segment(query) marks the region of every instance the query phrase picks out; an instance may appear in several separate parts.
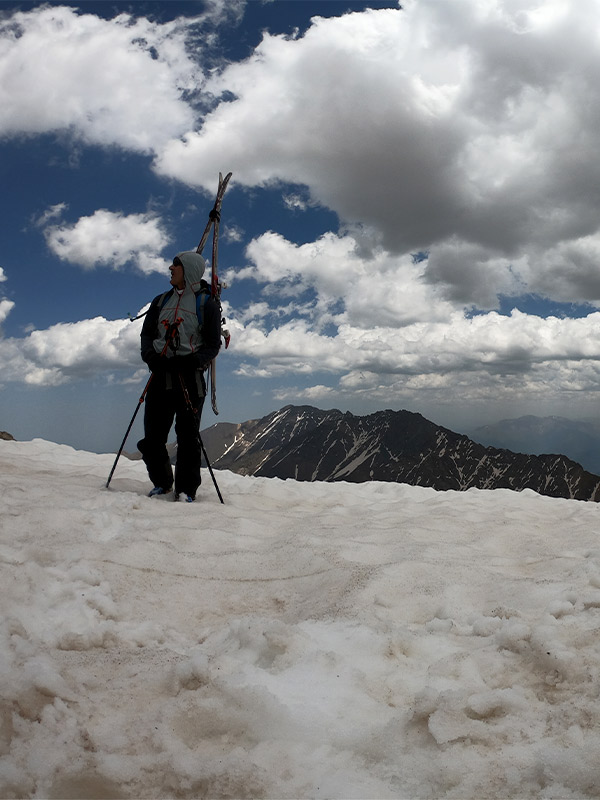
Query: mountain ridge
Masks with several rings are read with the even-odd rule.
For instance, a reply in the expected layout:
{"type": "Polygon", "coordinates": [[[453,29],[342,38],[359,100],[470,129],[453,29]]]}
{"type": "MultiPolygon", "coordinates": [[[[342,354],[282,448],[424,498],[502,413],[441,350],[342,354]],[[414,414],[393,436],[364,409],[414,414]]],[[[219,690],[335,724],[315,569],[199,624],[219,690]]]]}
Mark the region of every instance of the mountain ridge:
{"type": "Polygon", "coordinates": [[[533,415],[524,415],[519,417],[505,419],[464,431],[473,440],[484,445],[509,449],[515,452],[522,452],[534,455],[546,453],[560,453],[582,465],[586,470],[600,475],[600,426],[593,421],[574,420],[561,416],[551,416],[541,417],[533,415]]]}
{"type": "Polygon", "coordinates": [[[583,469],[581,465],[561,454],[530,455],[482,445],[466,436],[437,425],[416,412],[386,410],[363,416],[337,410],[324,411],[310,406],[288,405],[260,419],[238,424],[218,423],[202,433],[213,467],[248,475],[305,481],[336,481],[363,482],[373,480],[389,481],[432,487],[439,490],[453,490],[509,488],[518,491],[529,488],[544,495],[596,501],[600,498],[600,477],[583,469]]]}

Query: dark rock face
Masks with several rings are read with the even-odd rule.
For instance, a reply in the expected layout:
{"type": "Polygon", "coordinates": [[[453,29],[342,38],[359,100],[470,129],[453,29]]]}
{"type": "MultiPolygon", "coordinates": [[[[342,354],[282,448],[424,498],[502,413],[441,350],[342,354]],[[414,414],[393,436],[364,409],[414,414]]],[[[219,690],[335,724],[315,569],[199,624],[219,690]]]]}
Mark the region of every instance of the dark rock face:
{"type": "Polygon", "coordinates": [[[335,410],[324,411],[308,406],[287,406],[263,418],[236,425],[218,423],[202,433],[213,466],[248,475],[307,481],[390,481],[431,487],[440,490],[494,489],[506,488],[518,491],[528,488],[545,495],[584,500],[600,499],[600,477],[586,471],[578,464],[562,455],[527,455],[481,445],[460,434],[439,426],[416,413],[386,410],[363,417],[335,410]]]}

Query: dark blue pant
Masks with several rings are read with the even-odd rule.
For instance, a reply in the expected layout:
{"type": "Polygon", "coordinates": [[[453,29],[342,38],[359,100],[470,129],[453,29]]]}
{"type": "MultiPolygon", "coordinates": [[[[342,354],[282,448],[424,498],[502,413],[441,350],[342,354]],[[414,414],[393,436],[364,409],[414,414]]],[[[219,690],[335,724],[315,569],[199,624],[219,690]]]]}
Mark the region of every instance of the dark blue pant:
{"type": "Polygon", "coordinates": [[[174,420],[177,443],[177,451],[175,471],[175,493],[186,493],[194,498],[201,481],[200,471],[202,454],[199,431],[204,398],[198,390],[195,373],[190,373],[183,376],[189,399],[188,406],[178,374],[168,375],[156,374],[149,385],[145,401],[144,428],[144,438],[138,442],[138,448],[142,454],[150,479],[154,485],[162,487],[167,490],[173,486],[173,472],[166,446],[168,436],[174,420]]]}

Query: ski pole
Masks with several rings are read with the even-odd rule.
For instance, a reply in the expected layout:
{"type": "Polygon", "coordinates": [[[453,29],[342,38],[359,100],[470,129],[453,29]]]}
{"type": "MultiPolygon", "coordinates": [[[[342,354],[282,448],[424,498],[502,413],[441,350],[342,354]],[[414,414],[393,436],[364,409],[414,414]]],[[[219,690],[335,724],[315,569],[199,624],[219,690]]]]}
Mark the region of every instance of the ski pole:
{"type": "Polygon", "coordinates": [[[198,434],[201,450],[207,465],[210,474],[218,496],[221,504],[224,504],[224,501],[215,478],[213,470],[207,455],[205,447],[202,438],[200,434],[198,434]]]}
{"type": "MultiPolygon", "coordinates": [[[[197,437],[200,445],[201,451],[204,456],[211,477],[221,504],[225,504],[223,498],[218,486],[212,467],[208,458],[200,432],[198,430],[197,437]]],[[[198,410],[193,408],[189,394],[182,375],[178,373],[186,407],[195,420],[195,419],[198,410]]]]}
{"type": "MultiPolygon", "coordinates": [[[[149,386],[155,374],[152,372],[141,395],[124,437],[120,447],[118,451],[105,487],[108,489],[118,462],[138,412],[145,399],[149,386]]],[[[182,320],[180,317],[166,329],[165,336],[165,344],[159,356],[164,357],[169,346],[172,346],[172,343],[178,333],[178,327],[182,320]]]]}
{"type": "Polygon", "coordinates": [[[117,464],[125,445],[127,439],[139,410],[144,400],[150,384],[154,375],[152,372],[141,395],[122,442],[107,480],[106,485],[108,489],[117,465],[117,464]]]}

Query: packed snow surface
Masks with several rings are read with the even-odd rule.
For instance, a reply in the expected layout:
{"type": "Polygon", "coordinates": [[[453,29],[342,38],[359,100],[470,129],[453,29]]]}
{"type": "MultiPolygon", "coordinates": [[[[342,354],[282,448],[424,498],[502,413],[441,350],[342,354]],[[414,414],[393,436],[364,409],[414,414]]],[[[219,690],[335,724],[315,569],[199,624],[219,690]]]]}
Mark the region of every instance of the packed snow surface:
{"type": "Polygon", "coordinates": [[[149,487],[143,463],[121,459],[109,490],[103,488],[114,459],[36,440],[0,442],[1,608],[0,797],[31,798],[587,798],[600,796],[600,514],[599,505],[505,490],[446,492],[395,484],[301,483],[215,473],[226,504],[221,505],[207,473],[196,505],[145,497],[149,487]]]}

